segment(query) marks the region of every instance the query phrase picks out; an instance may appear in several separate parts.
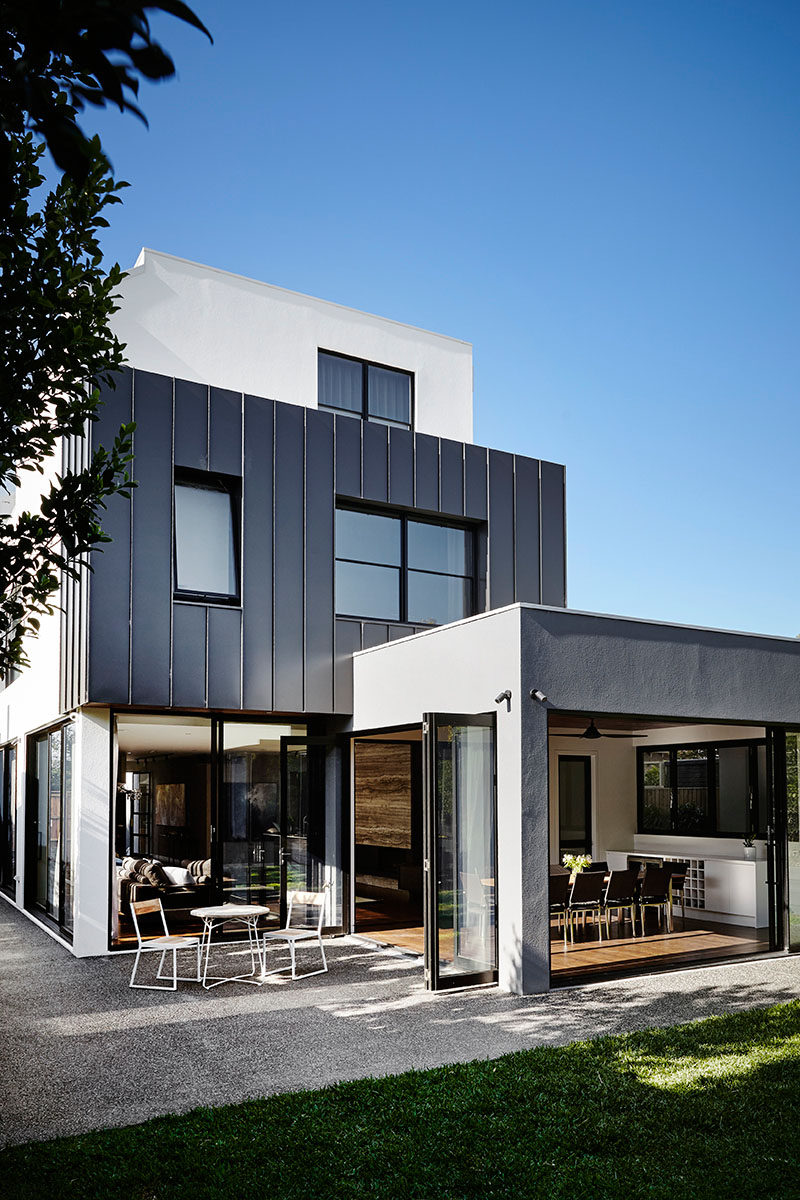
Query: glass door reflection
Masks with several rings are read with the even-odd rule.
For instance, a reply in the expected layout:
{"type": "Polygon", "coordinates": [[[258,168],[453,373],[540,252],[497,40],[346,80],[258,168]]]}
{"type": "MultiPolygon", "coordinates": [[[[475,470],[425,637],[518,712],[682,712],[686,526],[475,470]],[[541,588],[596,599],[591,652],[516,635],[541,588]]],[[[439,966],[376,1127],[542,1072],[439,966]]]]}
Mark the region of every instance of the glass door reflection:
{"type": "Polygon", "coordinates": [[[282,737],[291,727],[226,721],[222,730],[220,802],[220,851],[223,900],[264,905],[272,910],[268,922],[276,925],[282,920],[283,820],[281,797],[282,785],[282,737]]]}

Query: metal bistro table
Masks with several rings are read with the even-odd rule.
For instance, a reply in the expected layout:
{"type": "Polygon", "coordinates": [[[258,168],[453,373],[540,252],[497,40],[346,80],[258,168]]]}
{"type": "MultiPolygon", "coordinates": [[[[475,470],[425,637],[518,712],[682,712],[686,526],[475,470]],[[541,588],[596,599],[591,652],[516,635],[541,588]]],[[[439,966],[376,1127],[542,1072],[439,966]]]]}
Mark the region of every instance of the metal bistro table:
{"type": "Polygon", "coordinates": [[[207,990],[222,983],[233,982],[245,982],[260,986],[264,982],[263,978],[256,978],[257,963],[261,967],[261,956],[258,943],[257,924],[260,917],[270,915],[270,909],[262,905],[230,903],[220,905],[204,907],[191,910],[191,915],[202,920],[205,925],[201,937],[201,952],[205,954],[202,981],[202,985],[207,990]],[[238,921],[247,927],[252,970],[249,974],[220,977],[207,977],[208,968],[212,933],[215,927],[221,926],[232,921],[238,921]]]}

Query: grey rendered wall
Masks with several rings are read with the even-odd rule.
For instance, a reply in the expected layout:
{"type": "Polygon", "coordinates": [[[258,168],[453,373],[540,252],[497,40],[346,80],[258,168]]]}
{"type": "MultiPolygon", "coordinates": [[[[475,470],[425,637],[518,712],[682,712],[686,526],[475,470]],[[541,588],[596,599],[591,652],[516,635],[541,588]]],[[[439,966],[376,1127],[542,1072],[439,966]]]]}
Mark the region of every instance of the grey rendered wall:
{"type": "MultiPolygon", "coordinates": [[[[110,441],[122,420],[136,421],[134,470],[139,484],[130,503],[115,497],[104,520],[113,540],[95,559],[89,586],[88,683],[76,701],[292,713],[347,714],[352,710],[352,652],[415,631],[411,626],[334,619],[334,511],[337,497],[469,522],[478,531],[478,607],[489,609],[515,600],[538,601],[543,595],[564,604],[564,468],[431,436],[386,427],[140,371],[125,371],[92,432],[94,444],[110,441]],[[242,479],[242,604],[234,607],[175,601],[172,595],[172,465],[227,474],[242,479]]],[[[63,674],[80,678],[68,661],[63,674]]]]}

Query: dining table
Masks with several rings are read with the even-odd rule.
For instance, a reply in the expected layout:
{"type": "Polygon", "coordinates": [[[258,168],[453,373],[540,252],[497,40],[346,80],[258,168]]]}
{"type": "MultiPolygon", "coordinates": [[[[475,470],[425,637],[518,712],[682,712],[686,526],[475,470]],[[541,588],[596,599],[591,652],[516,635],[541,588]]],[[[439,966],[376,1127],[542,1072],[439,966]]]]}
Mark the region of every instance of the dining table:
{"type": "Polygon", "coordinates": [[[201,954],[203,962],[202,987],[207,990],[224,983],[241,982],[261,986],[264,981],[263,955],[258,940],[258,923],[260,918],[271,915],[271,909],[263,905],[229,902],[218,905],[201,907],[191,910],[191,915],[203,921],[203,931],[201,937],[201,954]],[[208,971],[212,934],[214,929],[232,922],[243,924],[247,929],[252,971],[248,973],[221,976],[208,976],[208,971]],[[260,967],[260,977],[256,976],[260,967]]]}

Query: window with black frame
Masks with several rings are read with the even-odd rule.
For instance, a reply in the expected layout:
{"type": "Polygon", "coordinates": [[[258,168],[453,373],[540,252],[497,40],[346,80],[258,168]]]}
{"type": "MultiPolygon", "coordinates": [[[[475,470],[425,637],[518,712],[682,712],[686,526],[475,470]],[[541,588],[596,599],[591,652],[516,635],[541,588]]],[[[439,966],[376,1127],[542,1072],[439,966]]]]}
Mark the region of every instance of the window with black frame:
{"type": "Polygon", "coordinates": [[[705,836],[754,837],[763,835],[766,821],[766,745],[764,741],[749,740],[732,742],[638,748],[639,832],[705,836]]]}
{"type": "Polygon", "coordinates": [[[174,485],[174,549],[175,593],[177,597],[204,598],[224,603],[236,603],[239,597],[239,556],[238,552],[239,502],[238,481],[202,472],[176,473],[174,485]]]}
{"type": "Polygon", "coordinates": [[[323,351],[318,352],[318,404],[320,408],[342,413],[385,425],[411,429],[412,419],[413,376],[407,371],[323,351]]]}
{"type": "Polygon", "coordinates": [[[340,616],[428,625],[440,625],[461,619],[473,612],[474,574],[473,531],[460,527],[415,520],[402,516],[340,508],[336,511],[336,613],[340,616]]]}

